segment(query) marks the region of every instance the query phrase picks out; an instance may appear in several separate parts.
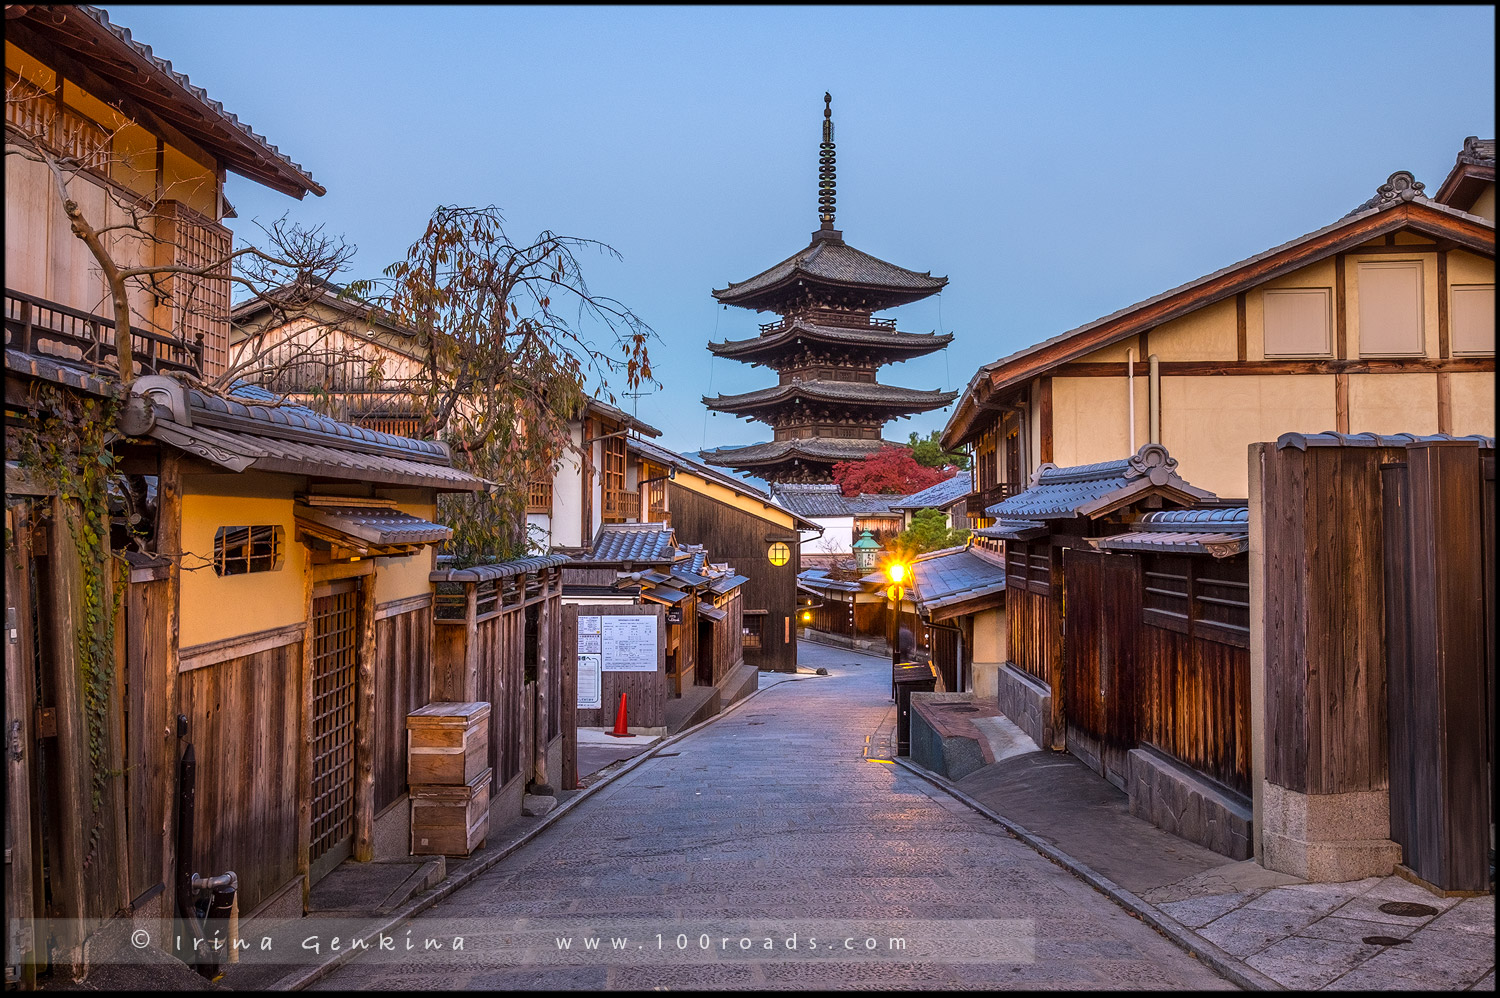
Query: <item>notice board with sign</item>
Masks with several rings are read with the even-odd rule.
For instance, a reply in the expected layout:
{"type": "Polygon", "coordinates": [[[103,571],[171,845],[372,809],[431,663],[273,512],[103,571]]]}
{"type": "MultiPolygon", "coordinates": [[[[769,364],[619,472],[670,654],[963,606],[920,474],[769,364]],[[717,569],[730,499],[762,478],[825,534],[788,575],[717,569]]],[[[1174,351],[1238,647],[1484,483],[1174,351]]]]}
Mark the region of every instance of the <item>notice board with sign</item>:
{"type": "Polygon", "coordinates": [[[633,729],[664,729],[667,694],[665,606],[626,604],[594,605],[564,605],[564,657],[575,665],[577,679],[574,706],[577,727],[608,729],[614,725],[622,693],[626,696],[627,724],[633,729]]]}

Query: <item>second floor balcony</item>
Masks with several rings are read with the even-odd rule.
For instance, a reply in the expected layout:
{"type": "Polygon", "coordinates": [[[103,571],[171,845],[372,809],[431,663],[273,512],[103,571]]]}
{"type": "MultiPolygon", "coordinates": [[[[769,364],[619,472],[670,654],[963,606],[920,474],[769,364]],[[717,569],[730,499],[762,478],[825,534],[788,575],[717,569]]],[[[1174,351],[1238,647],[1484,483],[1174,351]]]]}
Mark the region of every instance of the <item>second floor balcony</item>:
{"type": "MultiPolygon", "coordinates": [[[[10,289],[5,289],[5,341],[7,348],[111,370],[117,366],[117,334],[114,319],[74,308],[10,289]]],[[[147,374],[176,370],[199,374],[203,368],[204,336],[200,331],[190,343],[157,332],[130,327],[131,346],[138,373],[147,374]]]]}

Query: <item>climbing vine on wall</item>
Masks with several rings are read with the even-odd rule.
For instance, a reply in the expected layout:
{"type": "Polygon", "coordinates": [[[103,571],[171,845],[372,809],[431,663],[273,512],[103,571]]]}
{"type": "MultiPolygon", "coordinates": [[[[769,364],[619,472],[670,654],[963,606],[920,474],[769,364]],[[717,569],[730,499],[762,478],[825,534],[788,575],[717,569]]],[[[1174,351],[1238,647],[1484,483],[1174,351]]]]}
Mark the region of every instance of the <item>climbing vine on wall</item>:
{"type": "Polygon", "coordinates": [[[84,861],[85,868],[91,864],[103,830],[104,796],[112,772],[107,768],[111,685],[114,673],[115,625],[124,588],[111,586],[110,579],[116,555],[111,551],[110,480],[116,465],[108,444],[118,436],[119,401],[109,398],[92,398],[42,386],[32,410],[34,418],[13,428],[19,466],[41,485],[58,496],[60,509],[79,554],[80,602],[75,639],[80,697],[87,726],[89,759],[92,776],[91,806],[93,814],[84,861]]]}

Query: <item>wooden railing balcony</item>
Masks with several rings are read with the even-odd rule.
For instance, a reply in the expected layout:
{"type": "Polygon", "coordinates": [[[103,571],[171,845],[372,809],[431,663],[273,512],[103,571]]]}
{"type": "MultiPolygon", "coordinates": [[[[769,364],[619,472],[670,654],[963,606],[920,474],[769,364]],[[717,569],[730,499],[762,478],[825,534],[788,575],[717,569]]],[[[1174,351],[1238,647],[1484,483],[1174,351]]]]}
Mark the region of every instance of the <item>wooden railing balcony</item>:
{"type": "Polygon", "coordinates": [[[965,511],[969,519],[988,519],[985,509],[1025,490],[1025,483],[999,483],[969,494],[966,498],[965,511]]]}
{"type": "Polygon", "coordinates": [[[639,519],[640,503],[639,491],[621,490],[605,490],[603,497],[603,505],[602,520],[609,522],[621,522],[634,518],[639,519]]]}
{"type": "Polygon", "coordinates": [[[895,330],[897,320],[884,318],[874,318],[867,316],[848,315],[836,312],[819,312],[814,313],[793,314],[773,322],[759,325],[761,333],[767,335],[779,332],[801,319],[817,325],[845,327],[859,329],[882,330],[895,330]]]}
{"type": "MultiPolygon", "coordinates": [[[[116,352],[116,333],[114,320],[30,295],[5,289],[5,340],[7,348],[102,367],[112,367],[116,352]]],[[[143,374],[174,370],[195,373],[201,372],[204,346],[201,333],[192,344],[156,332],[130,327],[131,345],[136,363],[143,374]]]]}

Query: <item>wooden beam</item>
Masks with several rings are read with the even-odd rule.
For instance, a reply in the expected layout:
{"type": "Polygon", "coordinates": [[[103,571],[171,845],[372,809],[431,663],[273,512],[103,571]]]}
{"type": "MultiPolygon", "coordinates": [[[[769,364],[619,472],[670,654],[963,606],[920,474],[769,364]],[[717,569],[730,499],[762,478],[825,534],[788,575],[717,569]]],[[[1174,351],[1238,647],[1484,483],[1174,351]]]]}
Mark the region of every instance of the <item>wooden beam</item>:
{"type": "Polygon", "coordinates": [[[1334,381],[1335,395],[1335,401],[1336,431],[1340,433],[1350,433],[1349,398],[1349,383],[1347,374],[1337,374],[1334,381]]]}
{"type": "MultiPolygon", "coordinates": [[[[1191,361],[1158,362],[1161,376],[1235,376],[1409,373],[1485,373],[1495,371],[1495,359],[1487,357],[1436,359],[1425,358],[1361,358],[1345,360],[1191,361]]],[[[1124,377],[1121,363],[1078,362],[1058,366],[1051,371],[1053,377],[1124,377]]],[[[1136,376],[1146,376],[1149,365],[1137,362],[1134,366],[1136,376]]]]}
{"type": "Polygon", "coordinates": [[[1440,373],[1436,375],[1438,433],[1450,434],[1454,432],[1453,428],[1451,386],[1451,376],[1446,373],[1440,373]]]}
{"type": "Polygon", "coordinates": [[[1449,243],[1443,242],[1407,244],[1390,244],[1379,246],[1364,246],[1349,250],[1349,255],[1388,255],[1419,254],[1440,252],[1448,248],[1449,243]]]}
{"type": "Polygon", "coordinates": [[[1237,344],[1237,360],[1243,362],[1247,360],[1248,354],[1247,314],[1247,297],[1245,292],[1240,292],[1236,297],[1236,322],[1237,344]]]}
{"type": "Polygon", "coordinates": [[[1052,377],[1041,378],[1039,412],[1039,435],[1040,439],[1039,454],[1039,462],[1046,463],[1054,461],[1053,448],[1053,416],[1052,377]]]}
{"type": "Polygon", "coordinates": [[[1344,254],[1340,253],[1335,258],[1335,357],[1342,360],[1347,358],[1347,310],[1346,263],[1344,254]]]}
{"type": "Polygon", "coordinates": [[[1439,350],[1439,357],[1447,360],[1451,355],[1450,300],[1447,252],[1439,252],[1437,258],[1438,299],[1437,305],[1439,350]]]}

